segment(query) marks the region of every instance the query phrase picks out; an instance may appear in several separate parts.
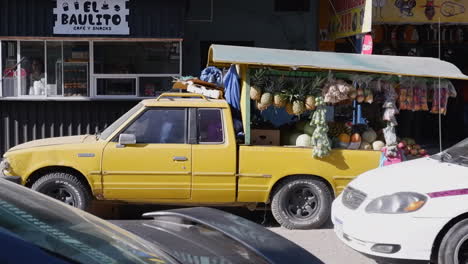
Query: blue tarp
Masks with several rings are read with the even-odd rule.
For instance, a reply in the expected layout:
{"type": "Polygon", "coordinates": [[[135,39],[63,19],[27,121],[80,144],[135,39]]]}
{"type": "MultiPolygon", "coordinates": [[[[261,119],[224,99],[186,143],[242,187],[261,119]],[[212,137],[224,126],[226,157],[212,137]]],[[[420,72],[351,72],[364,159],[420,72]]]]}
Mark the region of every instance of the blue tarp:
{"type": "Polygon", "coordinates": [[[224,78],[224,86],[225,92],[224,90],[226,100],[227,102],[232,108],[240,111],[240,89],[239,78],[235,65],[231,65],[227,73],[224,78]]]}
{"type": "Polygon", "coordinates": [[[223,86],[222,74],[221,70],[216,67],[212,66],[206,68],[201,72],[200,79],[203,81],[213,83],[219,86],[223,86]]]}

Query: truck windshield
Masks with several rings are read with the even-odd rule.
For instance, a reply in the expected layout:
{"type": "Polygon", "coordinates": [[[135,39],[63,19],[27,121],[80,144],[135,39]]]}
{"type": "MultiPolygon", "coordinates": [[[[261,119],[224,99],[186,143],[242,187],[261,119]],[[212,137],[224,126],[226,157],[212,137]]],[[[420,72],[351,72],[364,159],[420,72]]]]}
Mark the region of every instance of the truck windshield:
{"type": "Polygon", "coordinates": [[[433,155],[432,158],[445,162],[456,164],[464,166],[468,166],[468,138],[464,140],[447,149],[440,153],[433,155]]]}
{"type": "Polygon", "coordinates": [[[105,140],[119,127],[126,121],[134,114],[140,110],[143,106],[142,103],[139,103],[136,105],[118,119],[108,127],[100,134],[99,138],[105,140]]]}

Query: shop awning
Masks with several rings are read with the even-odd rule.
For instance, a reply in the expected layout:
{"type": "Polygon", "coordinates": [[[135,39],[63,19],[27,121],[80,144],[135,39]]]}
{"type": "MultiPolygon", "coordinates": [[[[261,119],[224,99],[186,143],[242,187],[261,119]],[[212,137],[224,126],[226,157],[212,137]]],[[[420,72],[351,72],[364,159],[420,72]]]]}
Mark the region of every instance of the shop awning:
{"type": "Polygon", "coordinates": [[[456,79],[461,79],[468,80],[468,76],[464,75],[456,66],[451,63],[434,58],[424,57],[395,56],[383,55],[367,55],[343,53],[291,50],[274,49],[221,45],[211,45],[209,52],[208,64],[216,66],[235,64],[242,64],[255,66],[288,67],[296,69],[306,69],[325,70],[348,71],[408,76],[456,79]]]}

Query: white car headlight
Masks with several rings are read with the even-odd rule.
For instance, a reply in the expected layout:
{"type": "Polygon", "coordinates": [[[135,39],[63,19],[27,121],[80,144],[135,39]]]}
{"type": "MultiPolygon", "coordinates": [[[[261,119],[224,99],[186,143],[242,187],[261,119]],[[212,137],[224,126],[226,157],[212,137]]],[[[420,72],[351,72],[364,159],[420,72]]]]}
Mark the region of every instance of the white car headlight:
{"type": "Polygon", "coordinates": [[[408,213],[413,212],[418,210],[426,203],[427,199],[425,195],[417,193],[411,192],[401,192],[390,195],[382,196],[375,199],[371,201],[365,209],[367,213],[393,214],[397,214],[408,213]]]}

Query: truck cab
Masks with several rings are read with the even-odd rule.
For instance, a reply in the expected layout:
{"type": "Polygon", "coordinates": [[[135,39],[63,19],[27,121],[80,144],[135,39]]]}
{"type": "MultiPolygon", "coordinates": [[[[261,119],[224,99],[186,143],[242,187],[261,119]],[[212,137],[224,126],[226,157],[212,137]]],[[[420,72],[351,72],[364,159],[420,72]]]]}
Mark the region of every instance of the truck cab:
{"type": "Polygon", "coordinates": [[[380,157],[379,152],[369,151],[335,150],[324,159],[313,158],[311,148],[298,148],[279,146],[261,146],[238,144],[230,108],[226,100],[208,99],[202,95],[186,93],[166,93],[155,99],[143,100],[122,116],[100,134],[45,139],[28,142],[10,149],[4,156],[0,170],[4,176],[17,179],[21,184],[82,209],[87,209],[93,199],[145,203],[184,205],[202,205],[247,206],[254,209],[257,204],[266,204],[270,206],[276,221],[288,228],[317,228],[328,220],[332,200],[354,176],[376,167],[380,157]]]}

